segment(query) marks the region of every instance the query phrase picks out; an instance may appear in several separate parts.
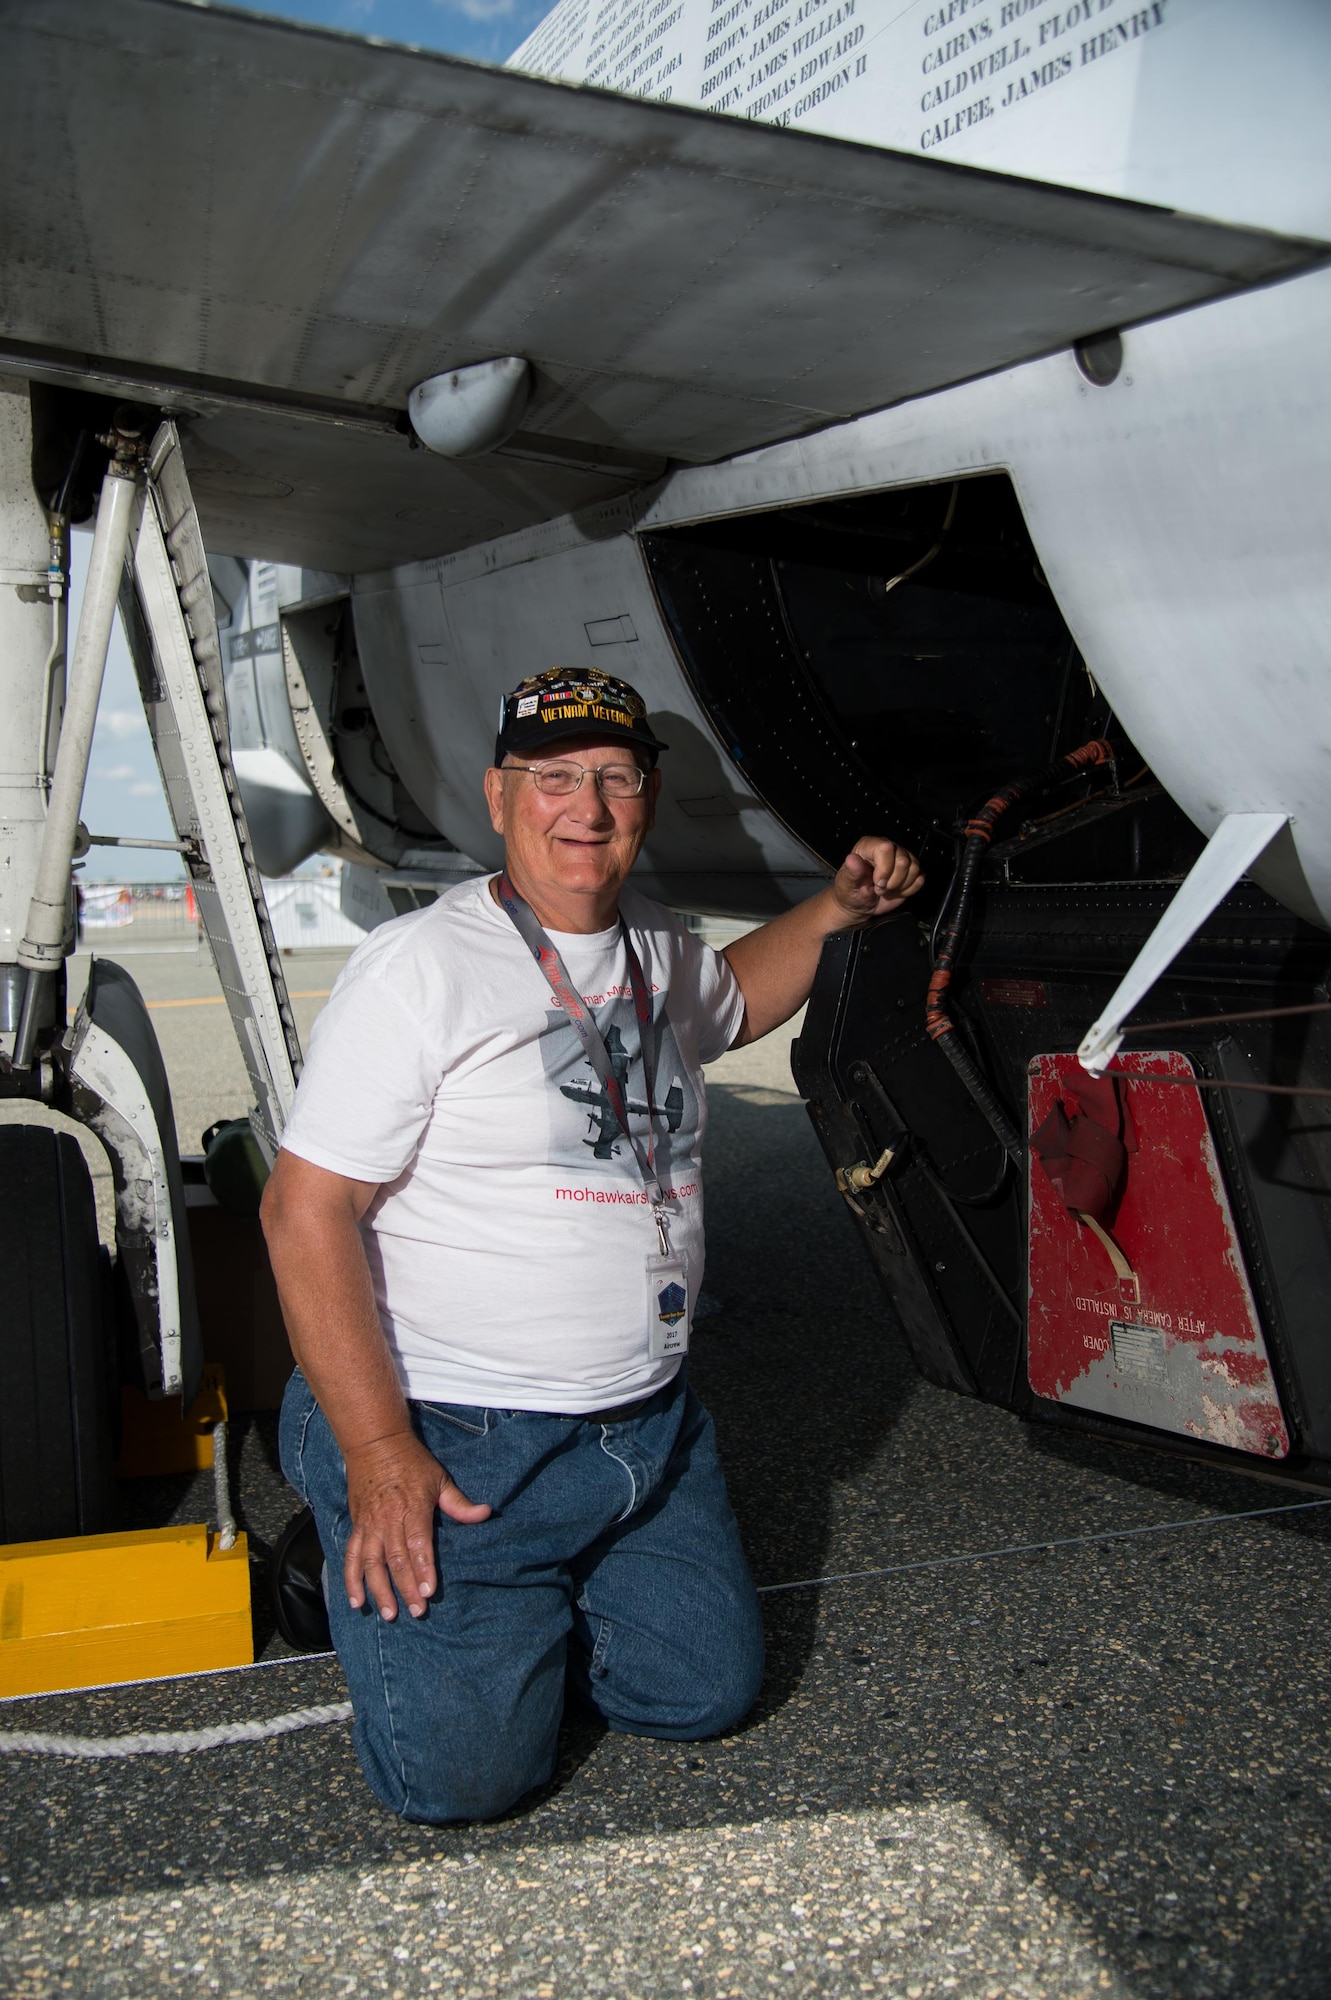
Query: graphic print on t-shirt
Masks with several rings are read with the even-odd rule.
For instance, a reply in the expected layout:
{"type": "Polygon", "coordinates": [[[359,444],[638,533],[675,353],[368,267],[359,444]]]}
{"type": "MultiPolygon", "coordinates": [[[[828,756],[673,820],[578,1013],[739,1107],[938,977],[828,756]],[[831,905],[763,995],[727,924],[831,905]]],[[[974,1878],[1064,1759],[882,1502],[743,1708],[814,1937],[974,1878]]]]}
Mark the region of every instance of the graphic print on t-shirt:
{"type": "MultiPolygon", "coordinates": [[[[620,1163],[636,1189],[641,1184],[637,1161],[620,1128],[606,1089],[588,1061],[563,1011],[551,1011],[539,1043],[546,1074],[562,1104],[550,1105],[550,1163],[586,1170],[592,1161],[620,1163]]],[[[658,995],[655,1145],[655,1167],[663,1186],[670,1188],[693,1168],[698,1142],[699,1105],[662,1002],[658,995]]],[[[595,1013],[612,1067],[624,1092],[635,1129],[645,1135],[648,1108],[637,1021],[631,998],[626,996],[595,1013]]]]}

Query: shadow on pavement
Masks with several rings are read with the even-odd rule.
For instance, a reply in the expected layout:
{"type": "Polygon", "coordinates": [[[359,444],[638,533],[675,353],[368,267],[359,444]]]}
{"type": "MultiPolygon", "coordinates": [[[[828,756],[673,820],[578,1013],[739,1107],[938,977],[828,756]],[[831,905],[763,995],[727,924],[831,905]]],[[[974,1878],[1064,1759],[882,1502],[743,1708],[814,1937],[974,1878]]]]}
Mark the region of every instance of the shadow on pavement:
{"type": "MultiPolygon", "coordinates": [[[[1005,1413],[934,1390],[914,1376],[827,1177],[801,1105],[778,1096],[719,1087],[711,1095],[708,1287],[721,1306],[696,1332],[695,1378],[716,1419],[737,1513],[760,1585],[1171,1520],[1176,1533],[964,1563],[765,1597],[770,1670],[759,1710],[735,1736],[695,1747],[618,1738],[570,1715],[552,1787],[493,1828],[423,1829],[396,1823],[365,1791],[344,1729],[319,1729],[248,1748],[106,1765],[20,1758],[7,1762],[0,1895],[24,1904],[181,1884],[525,1850],[603,1838],[857,1813],[908,1816],[915,1828],[960,1805],[993,1828],[1025,1877],[1076,1919],[1127,1996],[1323,1995],[1331,1978],[1326,1645],[1330,1521],[1318,1514],[1197,1529],[1192,1517],[1280,1503],[1282,1494],[1253,1480],[1022,1425],[1005,1413]]],[[[342,1694],[335,1662],[285,1662],[253,1674],[35,1701],[3,1713],[3,1726],[109,1732],[266,1715],[342,1694]]]]}

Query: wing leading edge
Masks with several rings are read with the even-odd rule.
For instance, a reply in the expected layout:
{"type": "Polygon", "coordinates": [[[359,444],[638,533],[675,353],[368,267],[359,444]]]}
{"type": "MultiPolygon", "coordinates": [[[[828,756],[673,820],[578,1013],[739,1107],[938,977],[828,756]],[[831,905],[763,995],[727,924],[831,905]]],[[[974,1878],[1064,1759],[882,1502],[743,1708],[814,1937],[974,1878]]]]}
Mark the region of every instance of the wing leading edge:
{"type": "Polygon", "coordinates": [[[177,0],[0,0],[7,45],[0,97],[10,168],[0,189],[8,272],[0,309],[0,369],[142,396],[176,411],[210,547],[357,571],[459,548],[628,490],[676,463],[721,459],[1038,355],[1081,338],[1290,274],[1321,258],[1324,247],[906,155],[628,98],[177,0]],[[502,353],[526,356],[537,385],[520,434],[488,457],[456,464],[410,449],[401,427],[409,390],[426,376],[502,353]]]}

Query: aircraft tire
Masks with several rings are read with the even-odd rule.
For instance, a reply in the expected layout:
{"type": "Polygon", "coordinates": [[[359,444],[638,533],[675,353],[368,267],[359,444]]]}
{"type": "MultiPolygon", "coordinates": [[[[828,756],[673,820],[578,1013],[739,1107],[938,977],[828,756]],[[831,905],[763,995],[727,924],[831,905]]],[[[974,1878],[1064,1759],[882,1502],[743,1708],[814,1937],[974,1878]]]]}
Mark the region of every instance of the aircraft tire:
{"type": "Polygon", "coordinates": [[[115,1374],[108,1258],[100,1246],[91,1178],[80,1147],[73,1136],[38,1125],[0,1125],[0,1265],[5,1295],[0,1317],[0,1543],[104,1532],[114,1525],[115,1374]]]}

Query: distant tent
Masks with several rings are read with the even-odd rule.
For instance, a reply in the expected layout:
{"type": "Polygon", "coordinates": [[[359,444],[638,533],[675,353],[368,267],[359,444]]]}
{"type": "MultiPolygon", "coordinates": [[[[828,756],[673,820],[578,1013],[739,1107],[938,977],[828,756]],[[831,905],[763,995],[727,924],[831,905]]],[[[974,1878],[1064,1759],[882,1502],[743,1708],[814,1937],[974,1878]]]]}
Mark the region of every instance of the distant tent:
{"type": "Polygon", "coordinates": [[[365,930],[347,919],[341,912],[339,873],[324,877],[293,877],[264,881],[264,890],[276,942],[281,951],[309,948],[349,948],[363,941],[365,930]]]}

